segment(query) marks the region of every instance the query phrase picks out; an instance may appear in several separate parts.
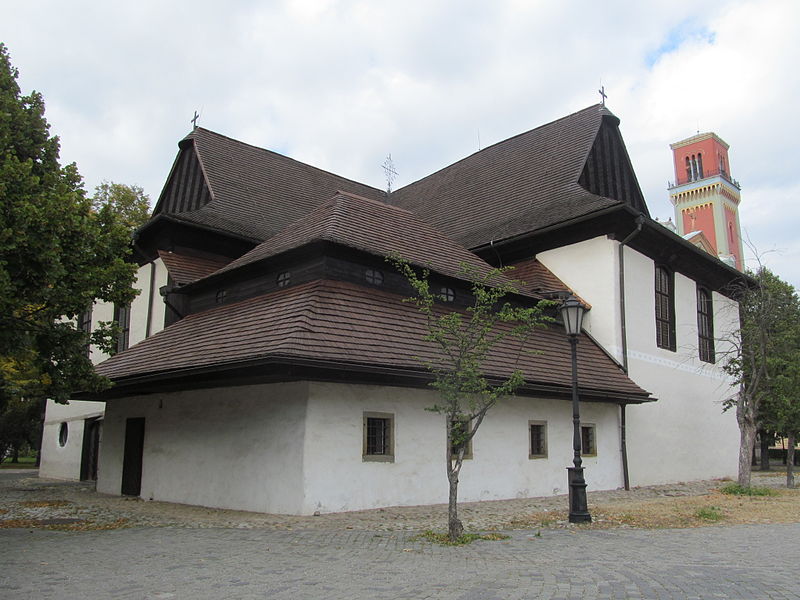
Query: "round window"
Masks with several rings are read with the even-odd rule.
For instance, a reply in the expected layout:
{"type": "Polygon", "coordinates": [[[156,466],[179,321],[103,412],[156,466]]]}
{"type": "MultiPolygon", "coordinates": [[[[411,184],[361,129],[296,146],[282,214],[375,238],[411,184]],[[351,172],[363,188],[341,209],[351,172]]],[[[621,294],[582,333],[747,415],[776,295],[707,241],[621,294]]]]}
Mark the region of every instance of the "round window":
{"type": "Polygon", "coordinates": [[[68,438],[68,426],[67,422],[62,422],[59,428],[58,441],[60,446],[63,447],[66,445],[68,438]]]}
{"type": "Polygon", "coordinates": [[[455,298],[455,292],[453,288],[445,287],[441,287],[441,297],[444,302],[454,302],[455,298]]]}
{"type": "Polygon", "coordinates": [[[365,273],[365,277],[367,282],[373,285],[382,285],[384,280],[383,272],[375,269],[367,269],[365,273]]]}

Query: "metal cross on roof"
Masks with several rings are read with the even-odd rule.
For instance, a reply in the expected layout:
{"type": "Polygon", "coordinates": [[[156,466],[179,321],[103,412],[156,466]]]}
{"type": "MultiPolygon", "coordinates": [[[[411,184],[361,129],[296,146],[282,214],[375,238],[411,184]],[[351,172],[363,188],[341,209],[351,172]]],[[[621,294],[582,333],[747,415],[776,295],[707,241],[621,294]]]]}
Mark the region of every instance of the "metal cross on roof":
{"type": "Polygon", "coordinates": [[[601,86],[601,87],[598,91],[602,98],[601,103],[602,106],[605,106],[605,101],[607,97],[607,95],[604,90],[604,86],[601,86]]]}
{"type": "Polygon", "coordinates": [[[199,117],[197,111],[194,111],[194,115],[191,121],[193,124],[193,128],[196,128],[197,126],[197,121],[199,117]]]}
{"type": "Polygon", "coordinates": [[[392,159],[391,154],[389,154],[384,162],[382,166],[383,170],[384,170],[387,183],[387,194],[391,194],[393,181],[394,181],[398,174],[394,167],[394,163],[392,159]]]}

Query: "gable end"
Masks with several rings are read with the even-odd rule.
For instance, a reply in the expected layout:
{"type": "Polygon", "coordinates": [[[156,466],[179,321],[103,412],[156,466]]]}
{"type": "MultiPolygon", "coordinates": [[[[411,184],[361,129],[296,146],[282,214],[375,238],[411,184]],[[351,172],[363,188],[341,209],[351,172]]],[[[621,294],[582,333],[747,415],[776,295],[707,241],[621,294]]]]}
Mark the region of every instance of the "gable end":
{"type": "Polygon", "coordinates": [[[578,181],[583,188],[596,195],[621,201],[649,217],[649,213],[621,136],[617,127],[611,123],[609,118],[604,118],[578,181]]]}
{"type": "Polygon", "coordinates": [[[157,205],[154,214],[171,213],[180,213],[194,211],[209,203],[212,199],[210,190],[192,142],[183,144],[157,205]]]}

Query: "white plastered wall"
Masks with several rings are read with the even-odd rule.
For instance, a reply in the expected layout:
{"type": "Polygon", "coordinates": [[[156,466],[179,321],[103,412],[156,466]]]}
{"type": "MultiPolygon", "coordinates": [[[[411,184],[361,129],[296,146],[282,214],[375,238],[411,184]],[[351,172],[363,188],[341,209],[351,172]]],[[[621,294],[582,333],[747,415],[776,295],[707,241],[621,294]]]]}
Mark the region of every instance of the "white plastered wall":
{"type": "Polygon", "coordinates": [[[100,456],[97,490],[104,493],[120,495],[121,489],[126,418],[145,417],[145,430],[141,498],[213,507],[277,513],[294,513],[302,501],[302,469],[307,383],[285,383],[158,394],[114,400],[108,403],[104,425],[104,442],[100,456]]]}
{"type": "MultiPolygon", "coordinates": [[[[304,513],[357,510],[396,505],[415,505],[447,502],[448,490],[445,468],[445,430],[443,416],[424,410],[435,402],[434,391],[363,385],[310,383],[304,455],[304,513]],[[363,412],[391,413],[395,421],[395,462],[363,462],[363,412]]],[[[567,468],[573,461],[571,407],[569,401],[511,397],[490,410],[473,440],[473,458],[465,460],[460,476],[459,499],[463,501],[495,500],[567,493],[567,468]],[[548,458],[529,459],[529,420],[547,421],[548,458]]],[[[589,489],[614,489],[622,484],[619,433],[618,406],[606,404],[584,404],[584,422],[596,424],[598,453],[596,457],[585,457],[584,462],[589,489]]]]}
{"type": "Polygon", "coordinates": [[[537,254],[536,258],[586,301],[592,305],[584,320],[584,329],[589,333],[613,356],[621,363],[622,357],[622,348],[620,323],[618,264],[615,251],[616,242],[605,237],[601,236],[575,244],[537,254]]]}
{"type": "MultiPolygon", "coordinates": [[[[84,422],[87,418],[102,417],[105,403],[95,402],[71,401],[65,405],[48,400],[46,407],[42,441],[41,462],[39,473],[41,477],[65,479],[79,479],[82,454],[82,441],[84,422]],[[61,422],[68,422],[69,435],[67,444],[61,448],[57,440],[61,422]]],[[[159,292],[160,287],[167,284],[167,270],[160,258],[154,261],[155,269],[154,287],[150,290],[151,272],[151,263],[146,264],[138,269],[134,287],[141,290],[131,305],[130,335],[129,340],[131,346],[145,338],[149,300],[152,294],[151,335],[163,329],[164,323],[165,306],[159,292]]],[[[113,321],[114,313],[113,304],[105,302],[95,302],[92,311],[92,326],[93,330],[101,321],[108,322],[113,321]]],[[[90,358],[95,365],[109,357],[94,347],[90,351],[90,358]]]]}
{"type": "MultiPolygon", "coordinates": [[[[696,283],[680,273],[675,273],[676,352],[657,348],[655,335],[654,261],[627,246],[624,250],[627,338],[629,373],[630,378],[658,399],[655,403],[627,407],[627,444],[631,485],[643,485],[735,475],[738,452],[738,430],[733,413],[722,413],[721,402],[733,393],[720,364],[710,365],[698,359],[696,283]]],[[[603,237],[538,254],[537,258],[592,306],[585,324],[588,332],[615,357],[621,358],[618,262],[619,242],[603,237]]],[[[735,323],[735,305],[721,294],[713,293],[715,336],[722,337],[735,323]]],[[[717,355],[723,351],[722,343],[717,341],[717,355]]]]}
{"type": "Polygon", "coordinates": [[[39,471],[41,477],[60,479],[79,479],[82,453],[85,419],[101,417],[103,413],[103,403],[80,401],[71,401],[69,405],[58,404],[48,399],[42,439],[42,459],[39,471]],[[66,423],[67,431],[67,440],[65,446],[60,446],[59,435],[62,423],[66,423]]]}

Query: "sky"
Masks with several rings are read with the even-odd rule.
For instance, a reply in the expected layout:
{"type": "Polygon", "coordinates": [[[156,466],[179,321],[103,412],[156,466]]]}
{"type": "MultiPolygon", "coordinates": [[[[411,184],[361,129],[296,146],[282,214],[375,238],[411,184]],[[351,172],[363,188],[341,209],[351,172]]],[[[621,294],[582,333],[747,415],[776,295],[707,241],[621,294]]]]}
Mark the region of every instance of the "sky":
{"type": "Polygon", "coordinates": [[[795,107],[800,99],[800,3],[796,0],[634,1],[532,0],[414,0],[178,1],[96,2],[52,0],[25,2],[0,1],[0,38],[8,47],[23,93],[42,92],[52,132],[60,136],[62,162],[76,162],[89,192],[103,180],[142,186],[155,204],[177,152],[177,142],[191,131],[194,111],[201,126],[379,188],[387,187],[382,163],[390,153],[397,174],[395,190],[484,147],[599,102],[598,88],[605,88],[608,108],[621,119],[621,131],[652,216],[664,220],[674,215],[666,185],[674,179],[670,143],[710,130],[730,144],[730,172],[741,183],[740,219],[750,268],[761,262],[800,290],[800,121],[795,107]]]}

